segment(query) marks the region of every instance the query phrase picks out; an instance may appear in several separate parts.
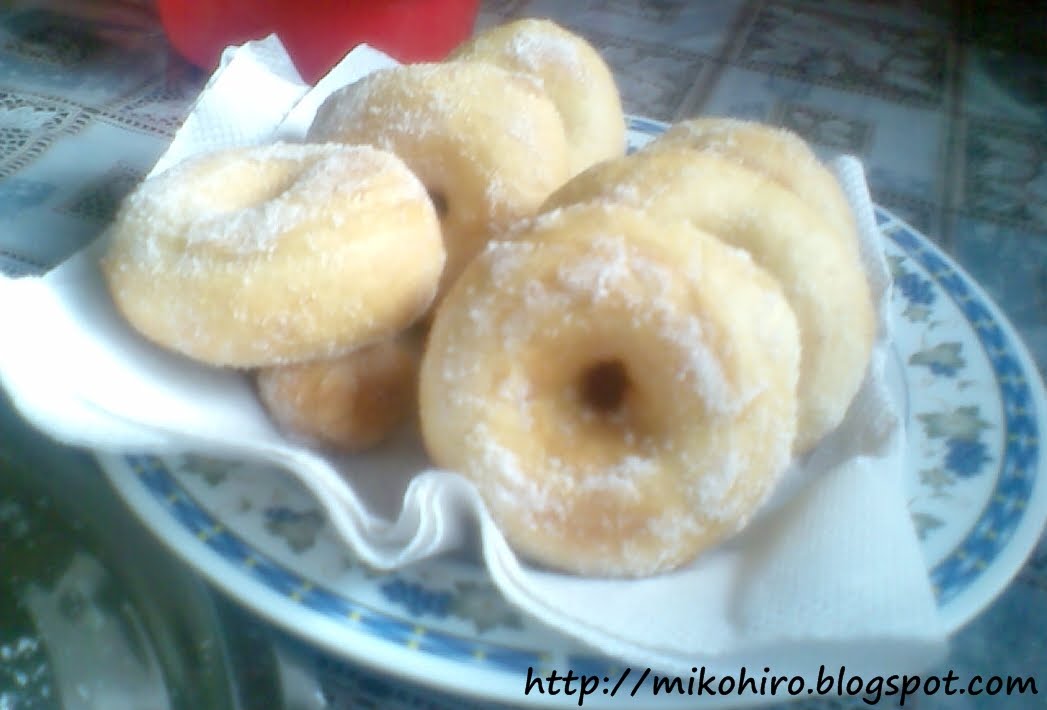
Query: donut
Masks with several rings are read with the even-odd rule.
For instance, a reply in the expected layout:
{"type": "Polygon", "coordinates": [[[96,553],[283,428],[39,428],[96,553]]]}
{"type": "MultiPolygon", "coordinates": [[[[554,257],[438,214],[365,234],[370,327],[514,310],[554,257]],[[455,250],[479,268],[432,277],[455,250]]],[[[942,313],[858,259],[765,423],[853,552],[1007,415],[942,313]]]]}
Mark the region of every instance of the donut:
{"type": "Polygon", "coordinates": [[[535,212],[547,196],[567,179],[567,150],[562,121],[550,100],[530,80],[490,64],[466,62],[439,64],[413,64],[380,70],[334,92],[321,106],[308,133],[308,140],[371,144],[399,155],[425,184],[440,217],[447,256],[441,294],[470,259],[481,250],[490,235],[535,212]]]}
{"type": "Polygon", "coordinates": [[[143,183],[124,201],[109,233],[102,269],[116,307],[143,336],[165,347],[210,365],[248,369],[335,356],[402,331],[424,312],[433,300],[445,259],[437,216],[422,184],[396,156],[365,146],[280,144],[230,149],[194,157],[143,183]]]}
{"type": "Polygon", "coordinates": [[[516,551],[542,565],[578,574],[623,577],[653,574],[679,566],[742,527],[790,461],[795,425],[799,343],[796,321],[777,283],[741,252],[682,222],[660,221],[623,205],[578,205],[541,216],[490,244],[465,270],[436,312],[420,373],[420,416],[424,444],[434,462],[473,481],[498,526],[516,551]]]}
{"type": "Polygon", "coordinates": [[[379,444],[413,413],[416,400],[417,371],[420,355],[420,339],[412,335],[403,335],[396,338],[369,345],[336,358],[260,369],[256,376],[259,397],[277,425],[293,437],[345,452],[361,452],[379,444]]]}
{"type": "Polygon", "coordinates": [[[597,50],[587,41],[550,20],[527,18],[496,26],[477,35],[452,52],[450,59],[490,62],[509,70],[525,74],[536,80],[554,103],[561,116],[566,133],[570,174],[574,175],[595,163],[623,155],[625,151],[625,123],[620,96],[611,71],[597,50]]]}
{"type": "Polygon", "coordinates": [[[805,140],[791,131],[756,122],[737,119],[708,117],[688,120],[676,124],[646,146],[643,150],[676,149],[682,146],[713,152],[766,175],[794,193],[817,211],[857,253],[858,247],[857,230],[852,210],[838,182],[832,174],[818,159],[805,140]]]}
{"type": "Polygon", "coordinates": [[[800,377],[796,454],[804,454],[841,422],[864,377],[875,337],[875,316],[868,284],[857,256],[813,208],[777,182],[714,153],[686,150],[642,151],[597,165],[571,180],[549,199],[546,210],[579,202],[606,201],[635,206],[664,219],[684,219],[728,243],[746,250],[755,261],[780,282],[799,323],[803,349],[800,377]]]}

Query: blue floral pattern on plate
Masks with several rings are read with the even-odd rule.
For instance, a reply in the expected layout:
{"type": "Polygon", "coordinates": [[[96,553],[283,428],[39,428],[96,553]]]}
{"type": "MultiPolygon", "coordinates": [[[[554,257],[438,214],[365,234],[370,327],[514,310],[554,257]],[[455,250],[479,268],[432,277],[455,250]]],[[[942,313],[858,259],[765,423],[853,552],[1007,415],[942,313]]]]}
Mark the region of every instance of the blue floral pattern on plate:
{"type": "Polygon", "coordinates": [[[1040,386],[1038,376],[1002,319],[993,312],[985,295],[929,242],[895,219],[884,214],[882,228],[899,254],[892,255],[896,304],[901,306],[901,322],[921,327],[899,332],[901,346],[909,345],[910,389],[923,386],[922,411],[914,412],[918,425],[910,417],[909,437],[921,443],[912,447],[921,456],[916,487],[926,489],[913,499],[914,518],[928,548],[941,547],[932,538],[945,534],[947,515],[952,512],[953,523],[963,520],[967,530],[949,536],[949,548],[930,569],[940,605],[946,608],[991,569],[1026,516],[1040,471],[1042,414],[1036,411],[1033,388],[1040,386]],[[978,500],[978,505],[966,505],[958,516],[962,501],[978,500]]]}
{"type": "MultiPolygon", "coordinates": [[[[450,662],[465,671],[486,670],[524,678],[529,666],[543,668],[558,660],[576,668],[609,669],[614,665],[521,616],[503,600],[472,557],[432,560],[392,573],[373,571],[352,559],[327,531],[306,493],[280,472],[243,464],[187,457],[176,460],[134,456],[102,458],[103,467],[139,514],[214,581],[249,606],[325,646],[353,655],[331,638],[365,637],[370,653],[408,653],[415,662],[450,662]]],[[[876,211],[895,281],[892,306],[895,323],[894,358],[904,392],[909,442],[910,507],[943,615],[952,629],[960,626],[993,598],[1009,580],[1035,542],[1045,515],[1041,443],[1044,414],[1035,410],[1039,378],[1013,333],[978,288],[929,242],[889,212],[876,211]]],[[[634,119],[631,136],[638,145],[662,130],[662,124],[634,119]]]]}

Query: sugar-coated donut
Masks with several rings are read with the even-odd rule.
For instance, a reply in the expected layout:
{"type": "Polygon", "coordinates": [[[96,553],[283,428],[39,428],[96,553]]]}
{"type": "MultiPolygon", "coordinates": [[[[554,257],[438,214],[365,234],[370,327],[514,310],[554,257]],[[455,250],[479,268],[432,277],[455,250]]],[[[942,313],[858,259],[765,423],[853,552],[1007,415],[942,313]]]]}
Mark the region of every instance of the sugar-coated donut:
{"type": "Polygon", "coordinates": [[[396,338],[369,345],[336,358],[262,369],[256,374],[259,397],[279,427],[295,437],[347,452],[363,451],[380,443],[413,413],[416,402],[417,372],[421,350],[419,337],[405,334],[396,338]]]}
{"type": "Polygon", "coordinates": [[[368,147],[277,144],[261,147],[231,149],[192,158],[141,184],[125,201],[110,231],[111,240],[102,265],[114,302],[133,327],[156,343],[208,364],[247,368],[331,357],[403,330],[428,308],[434,296],[445,258],[438,219],[421,183],[395,155],[368,147]]]}
{"type": "Polygon", "coordinates": [[[705,117],[688,120],[676,124],[646,146],[644,150],[676,149],[682,146],[714,152],[768,176],[793,192],[817,211],[851,247],[857,251],[857,232],[852,210],[838,182],[829,170],[818,159],[805,140],[791,131],[757,122],[728,118],[705,117]]]}
{"type": "Polygon", "coordinates": [[[769,178],[712,153],[686,150],[675,151],[657,150],[602,163],[571,180],[549,199],[548,209],[579,202],[608,201],[635,206],[663,219],[681,219],[751,253],[752,259],[780,281],[799,324],[803,347],[796,452],[806,452],[841,422],[864,377],[875,336],[875,318],[870,292],[857,255],[808,204],[769,178]]]}
{"type": "Polygon", "coordinates": [[[597,162],[623,155],[625,151],[625,124],[620,96],[612,73],[598,51],[587,41],[550,20],[526,18],[496,26],[482,32],[466,42],[451,54],[451,59],[492,62],[509,70],[523,73],[537,80],[556,106],[563,120],[567,138],[570,174],[574,175],[597,162]]]}
{"type": "Polygon", "coordinates": [[[367,143],[395,153],[405,161],[427,187],[439,213],[448,256],[441,293],[492,234],[523,217],[532,215],[541,202],[567,178],[567,151],[563,125],[552,102],[531,81],[488,63],[453,62],[444,64],[404,65],[375,72],[333,93],[320,107],[308,134],[310,140],[367,143]]]}
{"type": "Polygon", "coordinates": [[[651,574],[681,565],[742,526],[790,460],[795,424],[799,345],[796,321],[777,284],[742,252],[682,222],[659,222],[637,210],[618,206],[579,205],[538,217],[508,240],[495,240],[468,266],[436,312],[420,374],[420,411],[424,441],[433,461],[474,481],[500,529],[516,550],[543,564],[579,574],[630,576],[651,574]]]}

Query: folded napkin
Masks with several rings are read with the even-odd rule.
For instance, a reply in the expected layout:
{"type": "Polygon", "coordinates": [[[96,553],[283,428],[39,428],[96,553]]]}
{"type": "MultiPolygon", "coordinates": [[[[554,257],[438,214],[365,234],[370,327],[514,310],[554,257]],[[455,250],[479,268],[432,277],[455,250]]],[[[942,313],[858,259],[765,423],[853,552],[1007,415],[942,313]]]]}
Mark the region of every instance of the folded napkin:
{"type": "MultiPolygon", "coordinates": [[[[931,666],[944,655],[945,635],[905,500],[903,429],[884,374],[890,328],[888,314],[889,278],[860,163],[846,157],[833,164],[858,217],[865,269],[878,305],[880,333],[866,380],[842,425],[810,455],[793,466],[774,497],[743,533],[682,570],[643,580],[610,580],[575,577],[536,569],[517,558],[487,514],[473,487],[455,473],[431,470],[416,437],[407,436],[373,454],[330,460],[288,442],[273,428],[243,375],[201,366],[145,343],[115,313],[96,266],[104,245],[98,242],[42,278],[0,279],[0,332],[7,334],[0,352],[0,380],[25,418],[60,441],[109,451],[194,452],[264,458],[281,464],[319,498],[334,529],[357,554],[372,564],[391,569],[456,546],[477,519],[489,574],[508,600],[546,623],[627,663],[687,674],[696,665],[721,673],[737,673],[740,666],[813,677],[821,664],[865,674],[911,673],[931,666]]],[[[201,150],[302,137],[320,101],[333,89],[393,61],[366,46],[358,48],[311,90],[299,80],[277,39],[271,38],[230,50],[157,167],[157,171],[201,150]]]]}

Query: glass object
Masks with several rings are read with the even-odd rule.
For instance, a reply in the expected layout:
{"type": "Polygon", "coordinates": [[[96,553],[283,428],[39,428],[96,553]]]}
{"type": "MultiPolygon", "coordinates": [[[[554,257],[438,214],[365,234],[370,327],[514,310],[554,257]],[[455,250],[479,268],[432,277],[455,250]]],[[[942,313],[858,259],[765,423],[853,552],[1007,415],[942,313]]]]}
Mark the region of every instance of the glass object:
{"type": "Polygon", "coordinates": [[[280,698],[279,676],[272,647],[265,638],[243,638],[249,629],[242,623],[231,623],[208,587],[164,549],[123,506],[89,456],[53,445],[27,429],[0,397],[0,697],[0,708],[231,708],[244,707],[245,696],[280,698]]]}

